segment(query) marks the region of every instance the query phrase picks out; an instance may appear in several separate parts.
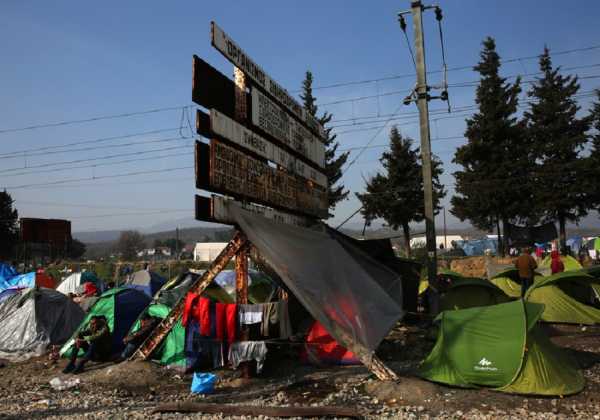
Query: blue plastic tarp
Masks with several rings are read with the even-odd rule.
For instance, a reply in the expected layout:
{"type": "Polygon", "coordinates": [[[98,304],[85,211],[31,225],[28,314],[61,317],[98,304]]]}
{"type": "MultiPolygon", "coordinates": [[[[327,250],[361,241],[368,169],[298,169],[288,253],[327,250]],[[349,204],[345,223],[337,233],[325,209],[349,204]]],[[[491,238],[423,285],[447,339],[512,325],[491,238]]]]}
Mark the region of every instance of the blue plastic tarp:
{"type": "Polygon", "coordinates": [[[0,291],[13,288],[22,288],[24,287],[31,288],[35,287],[36,272],[29,272],[31,273],[22,274],[14,276],[8,279],[0,279],[0,291]]]}
{"type": "Polygon", "coordinates": [[[17,275],[18,274],[14,267],[8,264],[2,263],[0,263],[0,282],[4,280],[7,280],[17,275]]]}
{"type": "Polygon", "coordinates": [[[456,241],[458,247],[462,249],[466,256],[483,256],[488,248],[493,254],[497,254],[498,243],[497,239],[476,239],[470,240],[456,241]]]}
{"type": "Polygon", "coordinates": [[[573,253],[577,254],[581,248],[583,244],[583,238],[579,236],[575,237],[573,237],[568,239],[566,242],[567,247],[569,247],[573,253]]]}

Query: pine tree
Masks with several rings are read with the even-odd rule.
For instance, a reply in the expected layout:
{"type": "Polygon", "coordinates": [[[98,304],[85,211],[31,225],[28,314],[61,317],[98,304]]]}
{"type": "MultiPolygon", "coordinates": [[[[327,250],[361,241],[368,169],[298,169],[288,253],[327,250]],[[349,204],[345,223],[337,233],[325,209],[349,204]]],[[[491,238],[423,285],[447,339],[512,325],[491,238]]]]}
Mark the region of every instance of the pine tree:
{"type": "Polygon", "coordinates": [[[495,226],[498,231],[501,251],[504,252],[500,223],[505,227],[509,221],[530,219],[534,217],[530,205],[533,188],[528,176],[533,158],[530,145],[522,135],[524,125],[518,122],[515,116],[518,104],[518,96],[521,91],[519,78],[513,85],[498,74],[501,66],[494,39],[489,37],[484,40],[479,64],[473,68],[482,75],[476,91],[476,102],[479,109],[472,117],[466,120],[467,126],[465,136],[468,140],[467,144],[458,148],[453,161],[464,168],[454,173],[456,180],[456,195],[451,199],[452,207],[451,212],[462,221],[469,220],[474,226],[490,232],[495,226]]]}
{"type": "Polygon", "coordinates": [[[19,230],[18,223],[18,211],[13,208],[14,201],[9,193],[5,190],[0,193],[0,258],[5,260],[14,257],[14,253],[13,252],[18,240],[18,234],[19,230]]]}
{"type": "Polygon", "coordinates": [[[588,193],[588,207],[596,210],[600,209],[600,124],[600,89],[595,91],[597,97],[590,112],[589,120],[595,133],[590,137],[592,141],[590,155],[587,161],[586,171],[585,174],[587,179],[586,186],[588,193]]]}
{"type": "MultiPolygon", "coordinates": [[[[421,158],[418,148],[413,148],[413,140],[409,138],[403,138],[397,128],[393,127],[390,133],[390,150],[383,153],[380,161],[385,171],[376,175],[367,181],[366,193],[357,195],[363,206],[362,213],[368,225],[375,219],[380,218],[384,219],[388,225],[394,229],[402,227],[407,255],[410,256],[410,223],[424,221],[424,196],[421,158]]],[[[441,208],[439,203],[446,193],[439,179],[443,171],[441,163],[438,159],[432,158],[432,171],[434,191],[434,202],[436,214],[441,208]]]]}
{"type": "MultiPolygon", "coordinates": [[[[345,199],[348,195],[349,191],[345,189],[343,184],[339,183],[342,176],[341,169],[348,159],[349,152],[338,154],[337,150],[340,144],[336,141],[337,135],[332,133],[332,128],[325,128],[325,165],[324,172],[328,181],[328,198],[330,211],[329,216],[333,216],[332,212],[335,208],[337,203],[345,199]]],[[[326,112],[320,117],[317,116],[318,110],[316,103],[316,99],[313,95],[312,90],[313,77],[311,72],[307,71],[302,87],[302,93],[300,96],[303,101],[305,109],[312,115],[317,118],[323,127],[330,123],[332,117],[331,113],[326,112]]]]}
{"type": "Polygon", "coordinates": [[[539,62],[542,75],[533,85],[529,95],[534,100],[525,114],[528,126],[528,134],[535,146],[538,165],[536,172],[536,203],[540,204],[543,220],[559,222],[561,248],[566,247],[566,221],[576,222],[587,214],[588,206],[585,183],[586,179],[585,169],[586,161],[579,155],[587,141],[586,133],[589,128],[589,118],[577,118],[578,106],[575,97],[580,87],[577,77],[562,76],[559,68],[553,68],[549,50],[545,48],[539,62]]]}

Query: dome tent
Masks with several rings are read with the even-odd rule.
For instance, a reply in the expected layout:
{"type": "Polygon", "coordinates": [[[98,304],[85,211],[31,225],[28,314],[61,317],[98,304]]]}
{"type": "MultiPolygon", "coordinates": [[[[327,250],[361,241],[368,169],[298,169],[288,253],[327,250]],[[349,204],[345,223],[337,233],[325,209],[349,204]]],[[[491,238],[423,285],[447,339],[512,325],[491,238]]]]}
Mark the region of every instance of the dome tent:
{"type": "Polygon", "coordinates": [[[541,316],[541,320],[547,322],[583,324],[600,324],[600,309],[592,306],[597,299],[597,294],[600,289],[600,280],[593,277],[581,271],[567,271],[546,277],[536,277],[534,283],[528,290],[525,296],[525,301],[544,304],[545,308],[541,316]]]}
{"type": "Polygon", "coordinates": [[[142,291],[152,298],[157,293],[166,282],[166,279],[153,271],[145,270],[139,270],[129,275],[126,280],[124,286],[129,288],[133,288],[142,291]]]}
{"type": "MultiPolygon", "coordinates": [[[[140,320],[143,315],[147,313],[151,316],[162,319],[166,318],[169,314],[171,310],[182,297],[186,295],[189,289],[200,276],[198,273],[186,272],[166,283],[156,295],[152,302],[140,315],[131,327],[131,332],[137,331],[140,326],[140,320]]],[[[186,363],[185,344],[186,330],[179,319],[158,348],[153,352],[153,359],[159,360],[161,364],[182,367],[184,368],[186,363]]],[[[213,282],[203,291],[202,296],[209,298],[218,302],[227,303],[233,303],[234,299],[220,286],[217,283],[213,282]]]]}
{"type": "Polygon", "coordinates": [[[87,271],[77,272],[73,273],[67,277],[57,286],[56,290],[62,293],[67,295],[70,293],[77,293],[80,286],[87,282],[91,282],[95,285],[97,289],[102,290],[103,286],[102,282],[93,272],[87,271]]]}
{"type": "Polygon", "coordinates": [[[521,394],[548,395],[567,395],[577,393],[583,389],[585,379],[567,353],[553,344],[540,329],[537,323],[543,311],[543,305],[518,300],[511,302],[490,306],[442,312],[436,319],[440,326],[436,344],[419,369],[419,374],[427,380],[465,388],[488,387],[497,391],[521,394]]]}
{"type": "Polygon", "coordinates": [[[88,326],[90,319],[95,316],[103,316],[107,319],[108,326],[112,334],[112,339],[113,343],[112,348],[113,354],[120,352],[124,348],[123,339],[141,312],[147,307],[150,302],[150,298],[144,293],[135,289],[123,287],[111,289],[101,295],[92,307],[71,337],[71,338],[61,349],[60,354],[64,356],[69,356],[76,334],[88,326]]]}
{"type": "Polygon", "coordinates": [[[475,278],[468,278],[465,277],[453,279],[452,283],[442,295],[440,299],[440,311],[448,310],[465,309],[473,307],[493,305],[510,301],[510,297],[505,294],[501,289],[486,280],[475,278]]]}
{"type": "Polygon", "coordinates": [[[80,324],[86,314],[74,303],[64,295],[51,289],[35,288],[14,295],[3,302],[0,308],[0,356],[12,360],[23,360],[29,357],[43,354],[49,345],[62,344],[67,341],[80,324]]]}
{"type": "MultiPolygon", "coordinates": [[[[560,258],[564,265],[564,271],[573,271],[580,270],[582,267],[580,263],[576,259],[569,255],[561,255],[560,258]]],[[[552,261],[550,256],[545,257],[540,264],[539,262],[539,269],[544,269],[549,270],[551,266],[552,261]]]]}

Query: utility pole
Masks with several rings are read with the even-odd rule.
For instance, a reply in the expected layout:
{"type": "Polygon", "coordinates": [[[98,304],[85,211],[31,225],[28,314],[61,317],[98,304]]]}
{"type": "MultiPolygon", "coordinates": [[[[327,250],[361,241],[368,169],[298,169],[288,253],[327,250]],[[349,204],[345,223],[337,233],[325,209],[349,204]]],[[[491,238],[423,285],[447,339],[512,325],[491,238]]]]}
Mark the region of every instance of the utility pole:
{"type": "Polygon", "coordinates": [[[179,229],[177,225],[176,230],[176,241],[175,246],[176,258],[178,262],[180,258],[179,255],[180,255],[179,248],[179,229]]]}
{"type": "Polygon", "coordinates": [[[417,72],[417,104],[419,112],[420,130],[420,143],[422,158],[423,184],[424,190],[426,233],[428,278],[431,283],[436,278],[437,274],[436,237],[434,216],[432,175],[431,152],[429,119],[428,100],[428,88],[427,84],[422,17],[423,6],[420,1],[415,1],[411,3],[411,10],[413,21],[416,66],[417,72]]]}

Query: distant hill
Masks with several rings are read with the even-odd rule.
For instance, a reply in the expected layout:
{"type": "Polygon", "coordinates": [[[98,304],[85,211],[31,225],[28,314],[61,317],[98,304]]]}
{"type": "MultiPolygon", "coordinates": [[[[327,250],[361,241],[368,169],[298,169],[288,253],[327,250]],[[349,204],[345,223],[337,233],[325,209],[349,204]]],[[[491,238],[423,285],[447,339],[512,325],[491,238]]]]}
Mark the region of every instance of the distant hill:
{"type": "MultiPolygon", "coordinates": [[[[97,232],[92,232],[76,233],[72,236],[86,244],[86,257],[93,258],[106,257],[114,251],[121,231],[101,231],[97,232]]],[[[233,228],[227,226],[223,227],[202,227],[179,229],[179,237],[185,244],[192,244],[196,242],[227,242],[233,234],[233,228]]],[[[146,246],[151,247],[156,239],[163,240],[175,237],[175,230],[143,234],[146,246]]]]}

